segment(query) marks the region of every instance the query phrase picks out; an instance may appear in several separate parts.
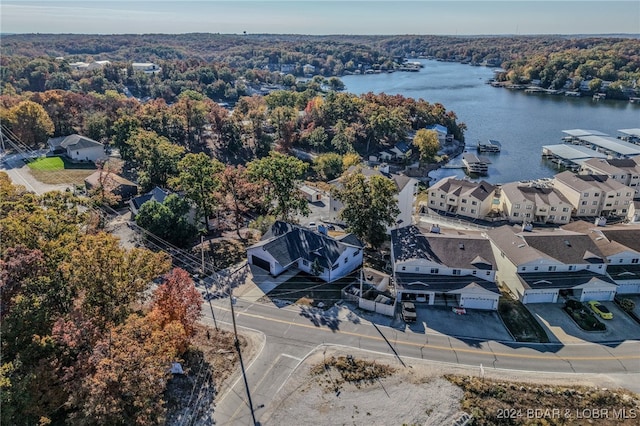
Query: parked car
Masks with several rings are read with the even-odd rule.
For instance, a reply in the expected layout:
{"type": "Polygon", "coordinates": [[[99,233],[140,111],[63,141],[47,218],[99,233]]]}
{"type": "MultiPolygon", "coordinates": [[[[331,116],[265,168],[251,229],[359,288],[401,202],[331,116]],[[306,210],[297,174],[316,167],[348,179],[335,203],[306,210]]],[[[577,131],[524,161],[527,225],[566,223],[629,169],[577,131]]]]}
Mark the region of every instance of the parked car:
{"type": "Polygon", "coordinates": [[[403,302],[402,304],[402,308],[401,315],[403,320],[408,323],[411,322],[415,322],[417,318],[417,315],[414,303],[410,302],[403,302]]]}
{"type": "Polygon", "coordinates": [[[589,301],[588,303],[592,310],[603,319],[612,319],[613,317],[613,313],[605,306],[597,301],[589,301]]]}

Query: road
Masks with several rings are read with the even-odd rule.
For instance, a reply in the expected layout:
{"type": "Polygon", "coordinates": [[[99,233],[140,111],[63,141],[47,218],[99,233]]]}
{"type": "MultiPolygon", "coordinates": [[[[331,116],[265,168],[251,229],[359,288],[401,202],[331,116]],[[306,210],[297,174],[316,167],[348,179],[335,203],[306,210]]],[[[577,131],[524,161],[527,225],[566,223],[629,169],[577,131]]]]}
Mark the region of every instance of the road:
{"type": "MultiPolygon", "coordinates": [[[[485,369],[525,371],[546,374],[603,374],[611,377],[622,386],[640,393],[640,342],[632,341],[606,344],[526,344],[455,338],[440,334],[420,334],[401,331],[390,327],[376,326],[365,320],[348,321],[328,318],[324,321],[303,316],[298,307],[277,308],[273,306],[239,299],[236,306],[236,319],[239,326],[261,331],[266,337],[265,343],[255,359],[245,363],[256,419],[260,422],[260,413],[269,406],[272,399],[298,365],[309,354],[323,345],[339,345],[399,357],[398,363],[416,358],[461,366],[479,367],[481,363],[485,369]]],[[[220,396],[214,414],[217,424],[251,425],[252,421],[243,381],[240,376],[228,392],[220,396]]],[[[231,320],[229,309],[217,301],[215,307],[218,324],[229,324],[231,320]]]]}

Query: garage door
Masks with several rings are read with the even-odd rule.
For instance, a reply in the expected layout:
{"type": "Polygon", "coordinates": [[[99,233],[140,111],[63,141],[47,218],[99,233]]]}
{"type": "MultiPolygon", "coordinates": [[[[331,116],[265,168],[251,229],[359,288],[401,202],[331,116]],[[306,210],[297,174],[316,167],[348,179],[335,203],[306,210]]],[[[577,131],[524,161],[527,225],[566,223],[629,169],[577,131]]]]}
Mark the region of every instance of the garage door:
{"type": "Polygon", "coordinates": [[[640,293],[640,284],[618,284],[617,294],[633,294],[640,293]]]}
{"type": "Polygon", "coordinates": [[[270,272],[270,263],[267,261],[254,255],[252,255],[251,262],[252,260],[252,264],[266,270],[266,271],[270,272]]]}
{"type": "Polygon", "coordinates": [[[590,301],[594,300],[601,301],[609,301],[613,300],[615,295],[615,291],[583,291],[581,297],[581,301],[590,301]]]}
{"type": "Polygon", "coordinates": [[[462,296],[460,302],[460,306],[461,306],[467,309],[479,309],[492,310],[497,309],[497,299],[493,298],[488,298],[466,297],[462,296]]]}
{"type": "Polygon", "coordinates": [[[552,292],[543,292],[543,293],[525,292],[523,299],[523,304],[532,303],[554,303],[556,299],[557,295],[556,291],[552,292]]]}

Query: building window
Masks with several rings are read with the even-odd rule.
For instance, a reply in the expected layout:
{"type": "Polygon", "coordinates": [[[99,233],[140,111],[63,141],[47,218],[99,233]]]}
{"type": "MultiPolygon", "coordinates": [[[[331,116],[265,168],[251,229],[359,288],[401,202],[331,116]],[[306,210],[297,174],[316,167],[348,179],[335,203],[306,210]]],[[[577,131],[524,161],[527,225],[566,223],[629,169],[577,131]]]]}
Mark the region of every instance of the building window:
{"type": "Polygon", "coordinates": [[[568,212],[569,211],[568,207],[566,207],[561,210],[564,212],[568,212]]]}
{"type": "Polygon", "coordinates": [[[573,265],[569,265],[568,270],[571,271],[575,270],[575,266],[573,265]]]}
{"type": "Polygon", "coordinates": [[[519,216],[519,212],[514,212],[513,215],[513,217],[518,217],[519,216]]]}
{"type": "Polygon", "coordinates": [[[619,202],[617,199],[614,203],[614,205],[618,205],[619,203],[619,202]]]}
{"type": "Polygon", "coordinates": [[[526,218],[530,218],[531,216],[531,214],[530,213],[526,213],[525,216],[526,218]]]}
{"type": "Polygon", "coordinates": [[[437,268],[431,268],[431,274],[437,274],[439,273],[439,269],[437,268]]]}
{"type": "Polygon", "coordinates": [[[418,265],[416,268],[415,266],[415,272],[419,272],[420,269],[418,265]]]}
{"type": "Polygon", "coordinates": [[[353,256],[355,257],[359,255],[360,253],[360,249],[358,249],[354,254],[353,256]]]}
{"type": "Polygon", "coordinates": [[[444,199],[445,197],[444,193],[443,195],[442,193],[440,196],[441,199],[444,199]]]}
{"type": "Polygon", "coordinates": [[[593,201],[592,204],[593,205],[595,206],[598,205],[598,201],[593,201]]]}
{"type": "Polygon", "coordinates": [[[348,262],[348,257],[345,257],[344,262],[346,265],[348,262]]]}
{"type": "Polygon", "coordinates": [[[549,209],[552,211],[556,211],[558,209],[554,206],[553,206],[549,209]]]}
{"type": "Polygon", "coordinates": [[[631,195],[630,191],[629,193],[628,191],[626,194],[627,197],[630,197],[631,195]]]}
{"type": "Polygon", "coordinates": [[[535,266],[534,269],[534,271],[538,271],[539,267],[537,266],[535,266]]]}
{"type": "Polygon", "coordinates": [[[528,205],[527,204],[526,209],[529,210],[533,209],[533,205],[528,205]]]}
{"type": "Polygon", "coordinates": [[[555,215],[550,215],[549,218],[549,220],[555,220],[555,215]]]}
{"type": "Polygon", "coordinates": [[[526,267],[522,267],[521,270],[523,272],[527,271],[526,270],[526,267]]]}
{"type": "Polygon", "coordinates": [[[452,274],[455,275],[460,275],[461,271],[460,269],[453,269],[452,274]]]}
{"type": "Polygon", "coordinates": [[[476,204],[477,206],[477,201],[472,201],[472,203],[471,204],[475,206],[476,204]]]}
{"type": "Polygon", "coordinates": [[[433,191],[431,194],[432,197],[435,197],[436,195],[435,191],[434,193],[433,191]]]}
{"type": "Polygon", "coordinates": [[[549,272],[555,272],[556,270],[556,266],[549,266],[548,269],[549,272]]]}
{"type": "Polygon", "coordinates": [[[588,192],[584,192],[586,193],[583,193],[584,198],[585,197],[589,197],[589,193],[588,192]]]}
{"type": "Polygon", "coordinates": [[[514,209],[520,209],[520,204],[514,204],[514,209]]]}
{"type": "Polygon", "coordinates": [[[473,270],[472,273],[473,275],[477,275],[477,271],[475,270],[473,270]]]}
{"type": "Polygon", "coordinates": [[[590,212],[591,214],[595,214],[596,213],[596,209],[591,209],[590,212]]]}
{"type": "Polygon", "coordinates": [[[339,266],[339,264],[336,264],[332,266],[331,270],[334,270],[338,268],[339,266]]]}
{"type": "Polygon", "coordinates": [[[466,210],[466,207],[462,207],[459,209],[463,212],[467,211],[466,210]]]}
{"type": "Polygon", "coordinates": [[[404,266],[402,266],[401,270],[404,271],[406,270],[406,267],[404,266]]]}
{"type": "Polygon", "coordinates": [[[585,209],[580,209],[580,213],[583,214],[585,213],[585,209]]]}
{"type": "Polygon", "coordinates": [[[623,263],[623,259],[619,259],[619,263],[623,263]]]}
{"type": "Polygon", "coordinates": [[[639,261],[639,259],[637,258],[635,258],[631,260],[632,265],[633,264],[637,264],[639,261]]]}
{"type": "Polygon", "coordinates": [[[582,200],[581,205],[587,205],[587,201],[583,201],[582,200]]]}
{"type": "Polygon", "coordinates": [[[561,220],[564,221],[568,220],[567,219],[567,217],[565,216],[561,216],[561,220]]]}
{"type": "Polygon", "coordinates": [[[304,266],[308,266],[309,265],[309,261],[307,260],[303,260],[303,262],[302,262],[304,266]]]}
{"type": "Polygon", "coordinates": [[[476,213],[476,209],[471,209],[471,213],[473,214],[476,213]]]}
{"type": "Polygon", "coordinates": [[[467,202],[467,200],[466,199],[462,199],[461,202],[461,203],[466,204],[467,202]]]}
{"type": "Polygon", "coordinates": [[[439,206],[441,206],[442,208],[443,204],[442,201],[441,203],[440,201],[439,206]]]}
{"type": "Polygon", "coordinates": [[[486,271],[486,275],[488,276],[492,273],[490,271],[486,271]]]}

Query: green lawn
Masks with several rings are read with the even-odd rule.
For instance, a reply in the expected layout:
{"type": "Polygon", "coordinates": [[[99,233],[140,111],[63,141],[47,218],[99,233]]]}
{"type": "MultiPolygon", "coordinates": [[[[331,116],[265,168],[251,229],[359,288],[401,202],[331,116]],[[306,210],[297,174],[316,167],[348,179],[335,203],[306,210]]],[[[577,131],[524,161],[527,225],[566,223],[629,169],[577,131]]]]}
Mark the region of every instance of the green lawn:
{"type": "Polygon", "coordinates": [[[29,167],[33,170],[52,171],[61,170],[65,169],[65,163],[61,157],[42,157],[28,163],[29,167]]]}

